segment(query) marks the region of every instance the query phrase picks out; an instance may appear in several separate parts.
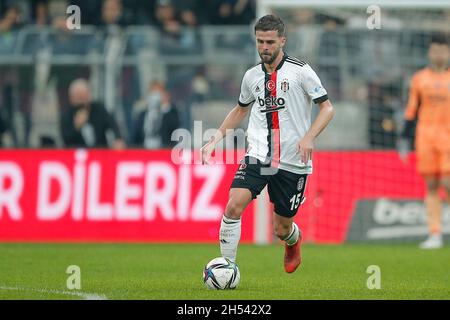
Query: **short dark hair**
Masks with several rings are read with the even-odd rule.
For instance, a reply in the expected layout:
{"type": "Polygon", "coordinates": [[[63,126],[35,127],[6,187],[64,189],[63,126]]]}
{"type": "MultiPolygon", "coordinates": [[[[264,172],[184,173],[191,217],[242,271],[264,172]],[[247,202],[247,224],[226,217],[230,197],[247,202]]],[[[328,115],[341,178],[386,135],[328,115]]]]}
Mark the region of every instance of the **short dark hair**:
{"type": "Polygon", "coordinates": [[[432,44],[449,45],[449,40],[448,35],[447,35],[443,33],[433,34],[430,40],[430,45],[432,44]]]}
{"type": "Polygon", "coordinates": [[[277,16],[273,15],[268,15],[261,17],[257,22],[255,26],[255,34],[256,32],[257,31],[277,31],[279,37],[285,36],[285,25],[281,19],[277,16]]]}

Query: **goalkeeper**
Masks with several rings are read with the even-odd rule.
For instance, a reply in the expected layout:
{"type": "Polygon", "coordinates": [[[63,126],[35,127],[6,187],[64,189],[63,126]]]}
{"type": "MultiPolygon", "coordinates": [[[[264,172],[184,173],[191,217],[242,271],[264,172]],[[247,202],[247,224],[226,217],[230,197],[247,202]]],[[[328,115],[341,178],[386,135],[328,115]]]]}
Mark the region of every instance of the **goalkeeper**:
{"type": "Polygon", "coordinates": [[[441,200],[439,196],[439,190],[442,186],[450,197],[450,71],[448,64],[450,57],[450,50],[447,37],[443,35],[433,36],[428,50],[429,66],[415,73],[412,79],[407,107],[405,113],[405,126],[402,135],[402,145],[405,146],[405,141],[413,135],[415,119],[417,122],[415,143],[417,158],[417,170],[424,177],[426,185],[426,193],[425,202],[429,232],[428,238],[420,244],[420,248],[427,249],[439,248],[443,246],[441,223],[441,200]]]}

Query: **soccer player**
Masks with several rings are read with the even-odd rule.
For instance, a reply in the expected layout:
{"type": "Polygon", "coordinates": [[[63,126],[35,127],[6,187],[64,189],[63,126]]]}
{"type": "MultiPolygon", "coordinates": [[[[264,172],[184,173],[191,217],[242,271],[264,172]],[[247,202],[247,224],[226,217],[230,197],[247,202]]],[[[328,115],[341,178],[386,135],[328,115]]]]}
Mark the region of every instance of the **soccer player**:
{"type": "Polygon", "coordinates": [[[428,221],[429,235],[427,239],[419,245],[422,249],[441,248],[443,244],[441,229],[441,201],[439,195],[439,190],[442,185],[450,197],[450,71],[448,64],[450,57],[450,50],[447,38],[443,35],[433,36],[428,50],[429,66],[416,72],[412,78],[409,95],[409,99],[405,113],[405,125],[402,136],[405,140],[413,135],[414,125],[416,118],[417,120],[415,143],[417,158],[417,170],[424,177],[426,184],[426,195],[425,202],[428,221]]]}
{"type": "Polygon", "coordinates": [[[287,273],[293,273],[301,263],[300,247],[302,238],[301,231],[293,221],[299,205],[303,202],[307,176],[312,173],[312,154],[315,139],[333,118],[334,110],[318,76],[308,64],[286,54],[283,49],[286,43],[285,26],[281,19],[273,15],[266,15],[258,20],[255,26],[256,45],[261,60],[259,64],[247,70],[243,78],[238,103],[229,113],[214,136],[201,149],[203,163],[208,163],[217,143],[226,135],[226,129],[235,129],[250,111],[250,117],[247,132],[248,146],[247,153],[234,177],[229,194],[229,199],[220,226],[220,248],[222,256],[235,262],[241,231],[241,215],[245,208],[267,185],[271,202],[274,204],[273,223],[274,232],[285,244],[284,268],[287,273]],[[311,115],[313,102],[321,109],[315,121],[311,124],[311,115]]]}

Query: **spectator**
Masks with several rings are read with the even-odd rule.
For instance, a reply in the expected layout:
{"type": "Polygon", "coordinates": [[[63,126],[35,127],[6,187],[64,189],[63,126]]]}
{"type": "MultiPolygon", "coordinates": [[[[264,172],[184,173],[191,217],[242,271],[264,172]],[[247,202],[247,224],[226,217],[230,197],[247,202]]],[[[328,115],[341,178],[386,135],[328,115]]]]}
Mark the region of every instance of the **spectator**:
{"type": "Polygon", "coordinates": [[[254,0],[237,0],[233,8],[234,20],[234,24],[239,25],[247,25],[251,23],[255,18],[256,16],[256,5],[254,0]]]}
{"type": "Polygon", "coordinates": [[[79,7],[82,13],[81,17],[81,21],[82,25],[96,25],[100,24],[99,12],[101,12],[102,8],[102,0],[71,0],[70,3],[71,5],[75,5],[79,7]]]}
{"type": "Polygon", "coordinates": [[[202,10],[198,7],[199,3],[195,0],[183,0],[185,1],[178,0],[179,4],[175,2],[175,6],[179,11],[179,18],[182,24],[181,37],[181,44],[185,53],[187,49],[191,53],[198,53],[202,52],[202,48],[201,37],[198,31],[198,27],[201,22],[201,14],[198,13],[202,10]]]}
{"type": "Polygon", "coordinates": [[[165,89],[161,94],[161,124],[160,128],[161,144],[162,148],[169,148],[174,146],[177,142],[171,140],[172,132],[180,127],[179,114],[177,108],[171,100],[170,94],[165,89]]]}
{"type": "Polygon", "coordinates": [[[135,129],[134,133],[133,142],[137,145],[142,145],[146,148],[153,149],[162,147],[167,148],[173,146],[176,142],[171,141],[172,132],[180,127],[179,113],[172,101],[169,93],[161,82],[156,81],[151,83],[146,101],[140,104],[145,108],[140,111],[137,116],[134,128],[135,129]]]}
{"type": "Polygon", "coordinates": [[[101,24],[109,25],[118,24],[123,24],[123,11],[122,4],[120,0],[106,0],[103,2],[102,9],[102,19],[101,24]]]}
{"type": "Polygon", "coordinates": [[[40,26],[47,26],[52,24],[52,22],[51,18],[49,14],[48,2],[44,0],[40,0],[35,2],[33,8],[32,21],[35,25],[40,26]]]}
{"type": "Polygon", "coordinates": [[[181,37],[182,35],[181,24],[177,17],[175,8],[172,3],[168,0],[159,0],[156,6],[156,11],[155,23],[157,27],[160,31],[160,37],[161,49],[163,53],[178,53],[181,48],[181,37]]]}
{"type": "Polygon", "coordinates": [[[4,15],[0,21],[2,23],[6,25],[11,29],[15,29],[19,28],[24,25],[23,24],[20,7],[12,5],[7,8],[7,9],[4,15]]]}
{"type": "Polygon", "coordinates": [[[170,0],[159,0],[156,7],[156,12],[155,23],[160,32],[160,49],[163,54],[180,54],[180,52],[187,53],[196,53],[200,49],[199,44],[199,36],[196,27],[198,23],[197,18],[192,10],[185,9],[180,17],[175,7],[174,3],[170,0]]]}
{"type": "Polygon", "coordinates": [[[198,0],[171,0],[172,5],[178,10],[179,18],[182,24],[188,26],[194,27],[204,23],[207,12],[206,8],[201,6],[205,5],[198,0]]]}
{"type": "Polygon", "coordinates": [[[156,0],[147,0],[143,1],[141,0],[122,0],[123,5],[126,16],[132,17],[132,24],[139,25],[146,25],[153,24],[154,18],[154,12],[156,0]]]}
{"type": "Polygon", "coordinates": [[[210,23],[214,25],[246,25],[250,24],[255,17],[255,4],[254,0],[213,0],[210,5],[211,6],[209,10],[211,12],[210,17],[210,23]]]}
{"type": "Polygon", "coordinates": [[[118,32],[120,28],[127,25],[127,20],[124,13],[121,1],[119,0],[105,0],[102,7],[102,16],[100,26],[103,27],[105,34],[114,34],[118,32]]]}
{"type": "Polygon", "coordinates": [[[233,4],[236,0],[224,0],[226,1],[218,0],[213,0],[210,5],[211,5],[210,12],[211,12],[210,19],[210,23],[214,25],[229,25],[233,23],[233,18],[232,14],[233,8],[233,4]]]}
{"type": "Polygon", "coordinates": [[[13,6],[9,6],[4,15],[0,20],[0,31],[1,33],[5,33],[19,29],[23,25],[21,21],[21,13],[19,7],[13,6]]]}
{"type": "Polygon", "coordinates": [[[123,141],[117,124],[114,118],[105,108],[101,103],[91,101],[91,93],[86,80],[78,79],[72,82],[69,88],[69,100],[71,104],[71,108],[62,115],[61,122],[61,130],[64,142],[67,147],[91,147],[104,148],[108,147],[107,132],[111,130],[114,135],[114,142],[112,147],[115,149],[122,149],[126,146],[123,141]]]}
{"type": "MultiPolygon", "coordinates": [[[[249,8],[252,1],[242,0],[215,0],[211,2],[209,10],[211,13],[209,22],[213,25],[249,25],[251,21],[244,17],[247,15],[247,8],[249,8]]],[[[234,32],[218,33],[214,40],[216,46],[218,50],[230,50],[232,51],[239,50],[240,52],[253,53],[254,49],[252,45],[254,41],[249,34],[242,34],[234,32]]]]}

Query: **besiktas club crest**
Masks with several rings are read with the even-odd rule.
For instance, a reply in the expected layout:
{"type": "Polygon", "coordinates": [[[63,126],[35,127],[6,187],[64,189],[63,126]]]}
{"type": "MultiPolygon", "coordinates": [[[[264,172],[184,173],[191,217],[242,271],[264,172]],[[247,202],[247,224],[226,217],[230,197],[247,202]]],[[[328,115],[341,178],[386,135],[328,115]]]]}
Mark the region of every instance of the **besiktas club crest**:
{"type": "Polygon", "coordinates": [[[288,79],[283,79],[283,80],[281,84],[281,90],[285,92],[287,92],[289,89],[289,84],[288,79]]]}
{"type": "Polygon", "coordinates": [[[297,190],[300,191],[303,189],[305,181],[305,178],[304,177],[300,177],[300,178],[297,185],[297,190]]]}

